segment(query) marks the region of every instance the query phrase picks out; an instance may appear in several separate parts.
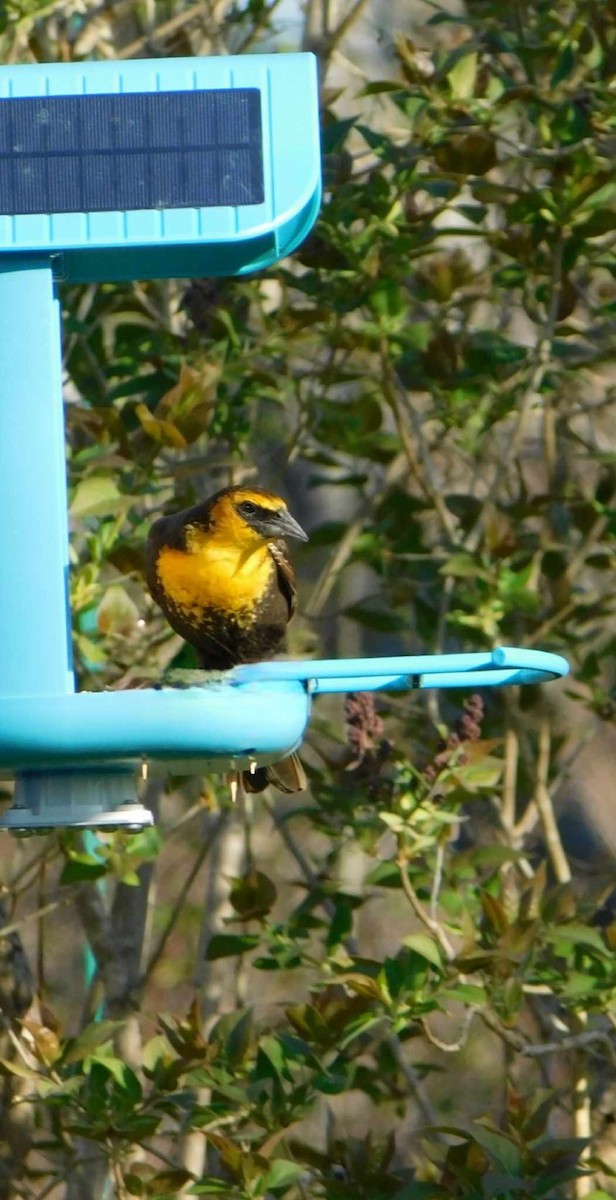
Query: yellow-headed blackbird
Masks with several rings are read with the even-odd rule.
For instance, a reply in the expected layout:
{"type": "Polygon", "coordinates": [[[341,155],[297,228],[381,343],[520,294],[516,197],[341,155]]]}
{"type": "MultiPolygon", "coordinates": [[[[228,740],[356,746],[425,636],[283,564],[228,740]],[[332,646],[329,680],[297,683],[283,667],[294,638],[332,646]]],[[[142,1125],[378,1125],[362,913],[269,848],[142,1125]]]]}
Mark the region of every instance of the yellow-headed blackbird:
{"type": "MultiPolygon", "coordinates": [[[[280,646],[296,603],[295,575],[282,538],[293,537],[304,541],[308,538],[281,498],[258,487],[227,487],[204,502],[155,522],[149,534],[146,549],[146,577],[150,592],[174,630],[197,650],[200,666],[208,670],[226,670],[243,663],[255,662],[272,656],[280,646]]],[[[305,775],[296,754],[280,763],[243,774],[246,789],[259,792],[270,782],[286,793],[301,790],[305,785],[305,775]]]]}

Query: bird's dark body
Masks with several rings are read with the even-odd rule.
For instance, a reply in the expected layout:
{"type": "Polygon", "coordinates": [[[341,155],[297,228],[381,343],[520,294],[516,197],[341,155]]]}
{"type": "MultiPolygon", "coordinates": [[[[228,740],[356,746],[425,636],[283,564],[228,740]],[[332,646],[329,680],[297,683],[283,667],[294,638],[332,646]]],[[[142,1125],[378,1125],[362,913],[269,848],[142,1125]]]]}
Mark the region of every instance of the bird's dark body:
{"type": "MultiPolygon", "coordinates": [[[[227,670],[237,665],[270,658],[282,645],[287,625],[295,609],[296,590],[294,573],[283,539],[288,536],[306,540],[306,534],[288,512],[283,500],[261,488],[226,488],[203,503],[154,522],[147,541],[145,572],[150,592],[174,630],[196,650],[200,665],[207,670],[227,670]]],[[[303,770],[295,754],[280,763],[244,777],[248,790],[261,790],[269,781],[285,791],[301,790],[304,785],[303,770]]]]}
{"type": "Polygon", "coordinates": [[[174,630],[197,651],[200,665],[208,670],[226,670],[243,663],[255,662],[268,659],[279,649],[284,640],[287,625],[295,606],[295,591],[291,565],[282,548],[269,549],[272,565],[271,575],[264,589],[253,597],[250,606],[252,619],[246,620],[245,609],[236,617],[231,610],[210,605],[197,611],[187,612],[164,586],[157,571],[157,561],[162,548],[187,553],[186,529],[196,525],[207,531],[209,515],[207,503],[158,520],[152,527],[146,548],[146,577],[151,594],[174,630]]]}

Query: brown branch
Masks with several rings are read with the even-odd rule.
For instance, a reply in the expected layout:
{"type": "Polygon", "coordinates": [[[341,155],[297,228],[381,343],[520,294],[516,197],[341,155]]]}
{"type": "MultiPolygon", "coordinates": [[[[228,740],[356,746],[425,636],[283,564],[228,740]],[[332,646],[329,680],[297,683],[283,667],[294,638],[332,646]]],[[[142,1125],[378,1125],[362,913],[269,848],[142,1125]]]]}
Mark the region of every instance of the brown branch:
{"type": "Polygon", "coordinates": [[[519,750],[517,734],[513,727],[509,724],[506,729],[505,736],[505,754],[503,778],[503,790],[501,810],[501,820],[505,830],[512,836],[515,827],[516,791],[519,750]]]}
{"type": "Polygon", "coordinates": [[[503,1026],[490,1010],[476,1009],[477,1014],[484,1024],[511,1048],[526,1057],[537,1058],[552,1054],[581,1050],[593,1045],[601,1045],[606,1048],[612,1062],[616,1062],[616,1051],[613,1041],[604,1030],[583,1030],[579,1033],[569,1034],[557,1039],[541,1043],[531,1043],[518,1032],[503,1026]]]}
{"type": "Polygon", "coordinates": [[[40,921],[43,917],[52,912],[71,903],[75,897],[75,891],[73,888],[64,896],[57,900],[50,902],[37,910],[5,925],[0,930],[0,938],[21,929],[26,925],[34,921],[40,921]]]}
{"type": "MultiPolygon", "coordinates": [[[[399,1069],[425,1121],[432,1126],[437,1126],[439,1122],[439,1117],[430,1099],[426,1093],[421,1080],[414,1066],[406,1060],[399,1038],[392,1035],[386,1040],[399,1069]]],[[[445,1140],[440,1133],[436,1135],[438,1140],[445,1140]]]]}
{"type": "Polygon", "coordinates": [[[525,434],[528,414],[539,393],[549,367],[560,299],[563,265],[563,242],[560,236],[555,248],[552,262],[550,303],[544,326],[535,346],[531,359],[531,369],[530,376],[519,401],[517,416],[511,436],[507,441],[507,449],[496,465],[492,480],[483,499],[476,522],[465,539],[465,548],[470,552],[476,551],[481,543],[486,520],[507,476],[507,469],[516,458],[525,434]]]}
{"type": "Polygon", "coordinates": [[[430,1028],[426,1019],[421,1021],[421,1027],[429,1043],[445,1053],[451,1054],[461,1052],[467,1044],[470,1028],[473,1018],[477,1012],[476,1006],[470,1006],[465,1012],[459,1037],[454,1042],[444,1042],[433,1033],[430,1028]]]}
{"type": "Polygon", "coordinates": [[[539,725],[539,747],[534,794],[534,800],[539,814],[545,837],[547,849],[558,883],[569,883],[571,879],[571,872],[559,833],[552,800],[548,786],[548,777],[550,757],[551,741],[549,721],[547,717],[541,717],[539,725]]]}
{"type": "Polygon", "coordinates": [[[400,855],[398,862],[402,887],[412,909],[419,920],[433,935],[441,948],[446,959],[450,962],[455,958],[455,951],[444,930],[438,921],[431,918],[419,899],[408,877],[407,864],[404,858],[400,855]]]}
{"type": "Polygon", "coordinates": [[[327,53],[329,58],[349,31],[352,25],[357,21],[369,0],[355,0],[348,11],[328,37],[327,44],[327,53]]]}
{"type": "Polygon", "coordinates": [[[608,1034],[597,1030],[568,1035],[557,1041],[553,1041],[536,1045],[527,1045],[522,1052],[529,1057],[537,1057],[542,1055],[582,1049],[592,1045],[602,1045],[607,1049],[612,1062],[616,1061],[616,1055],[613,1043],[608,1034]]]}
{"type": "MultiPolygon", "coordinates": [[[[573,1061],[573,1128],[574,1136],[586,1140],[587,1144],[580,1156],[580,1166],[588,1158],[590,1137],[592,1136],[591,1107],[587,1059],[581,1048],[593,1042],[592,1031],[586,1031],[587,1017],[586,1012],[578,1012],[577,1019],[582,1031],[568,1040],[574,1044],[571,1048],[576,1050],[573,1061]]],[[[590,1174],[575,1178],[574,1185],[575,1200],[581,1200],[595,1189],[590,1174]]],[[[605,1034],[603,1039],[608,1046],[612,1064],[615,1059],[613,1044],[605,1034]]]]}
{"type": "MultiPolygon", "coordinates": [[[[399,1037],[395,1034],[389,1034],[385,1040],[408,1086],[410,1093],[428,1124],[434,1125],[438,1123],[437,1115],[417,1073],[412,1064],[406,1061],[399,1037]]],[[[273,804],[267,800],[265,802],[272,819],[286,846],[300,868],[305,880],[311,887],[318,881],[316,873],[290,831],[287,822],[279,817],[273,804]]],[[[351,954],[357,954],[357,948],[352,938],[346,938],[345,945],[351,954]]],[[[329,914],[333,915],[334,907],[331,901],[325,900],[323,906],[329,914]]]]}
{"type": "Polygon", "coordinates": [[[250,48],[258,39],[260,35],[268,26],[271,17],[274,11],[280,4],[283,0],[271,0],[269,8],[264,8],[257,18],[253,27],[240,44],[233,52],[236,54],[245,54],[250,48]]]}
{"type": "MultiPolygon", "coordinates": [[[[355,543],[373,506],[376,492],[366,497],[360,505],[357,516],[347,529],[341,540],[337,545],[322,571],[303,610],[303,615],[308,621],[320,615],[342,572],[352,555],[355,543]]],[[[379,482],[379,493],[383,485],[395,483],[402,473],[404,465],[403,455],[396,457],[388,467],[383,480],[379,482]]]]}
{"type": "Polygon", "coordinates": [[[535,630],[526,638],[525,645],[530,647],[544,640],[547,635],[576,609],[578,605],[578,599],[576,598],[569,601],[549,617],[535,630]]]}
{"type": "Polygon", "coordinates": [[[413,432],[422,450],[423,462],[421,461],[406,421],[399,392],[399,385],[389,359],[387,342],[383,340],[380,347],[381,377],[384,399],[392,413],[405,457],[410,471],[424,495],[432,504],[437,514],[446,537],[451,541],[456,541],[456,527],[452,516],[445,505],[442,495],[433,477],[433,469],[423,435],[419,435],[417,422],[413,432]]]}
{"type": "Polygon", "coordinates": [[[132,59],[140,56],[145,50],[162,41],[199,18],[207,17],[208,13],[206,3],[200,2],[187,9],[180,11],[167,21],[135,40],[127,46],[117,50],[114,58],[121,59],[132,59]]]}
{"type": "Polygon", "coordinates": [[[216,841],[220,835],[228,820],[228,812],[220,812],[214,825],[204,837],[203,843],[185,880],[176,898],[159,938],[156,946],[150,957],[141,979],[141,991],[146,986],[163,955],[168,941],[176,924],[189,892],[216,841]]]}
{"type": "MultiPolygon", "coordinates": [[[[564,572],[564,580],[571,584],[575,579],[584,565],[589,552],[594,548],[596,543],[602,536],[609,524],[611,517],[606,514],[601,514],[595,520],[593,524],[570,557],[564,572]]],[[[609,510],[613,506],[616,499],[616,492],[614,490],[605,505],[605,509],[609,510]]]]}

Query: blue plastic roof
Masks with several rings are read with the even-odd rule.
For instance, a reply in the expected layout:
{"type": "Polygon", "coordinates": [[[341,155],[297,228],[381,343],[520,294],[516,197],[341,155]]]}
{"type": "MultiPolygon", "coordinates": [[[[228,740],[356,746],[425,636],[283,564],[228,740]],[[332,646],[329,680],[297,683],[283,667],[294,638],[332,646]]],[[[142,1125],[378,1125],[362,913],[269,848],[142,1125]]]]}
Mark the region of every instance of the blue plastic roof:
{"type": "Polygon", "coordinates": [[[241,274],[267,266],[292,251],[306,235],[318,214],[321,191],[319,120],[316,61],[309,53],[7,66],[0,67],[0,255],[21,252],[52,254],[56,278],[74,281],[241,274]],[[240,95],[242,105],[221,117],[219,97],[225,92],[240,95]],[[173,118],[167,110],[183,98],[191,111],[173,118]],[[24,212],[16,211],[14,200],[18,181],[24,212]],[[149,202],[135,208],[140,187],[149,202]],[[110,197],[108,211],[100,210],[106,190],[110,197]],[[84,203],[84,211],[64,211],[76,203],[84,203]],[[91,119],[85,118],[83,105],[92,104],[91,119]],[[74,104],[80,104],[81,117],[74,115],[74,104]],[[24,120],[16,117],[23,102],[24,120]]]}

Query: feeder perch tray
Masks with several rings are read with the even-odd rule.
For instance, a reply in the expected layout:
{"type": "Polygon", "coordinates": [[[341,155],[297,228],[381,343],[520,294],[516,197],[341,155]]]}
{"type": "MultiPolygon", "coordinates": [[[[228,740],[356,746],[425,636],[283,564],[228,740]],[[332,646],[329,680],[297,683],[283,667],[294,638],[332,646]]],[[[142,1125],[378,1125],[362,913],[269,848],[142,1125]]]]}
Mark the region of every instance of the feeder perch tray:
{"type": "Polygon", "coordinates": [[[225,677],[198,687],[172,688],[0,699],[0,769],[17,773],[15,805],[0,821],[0,828],[30,832],[62,825],[134,828],[151,823],[151,814],[137,803],[135,776],[141,763],[178,772],[216,772],[247,769],[252,762],[273,763],[301,746],[310,714],[312,695],[365,690],[387,691],[432,688],[474,688],[544,682],[568,674],[568,663],[558,655],[538,651],[499,647],[491,652],[346,660],[282,661],[238,667],[225,677]]]}

